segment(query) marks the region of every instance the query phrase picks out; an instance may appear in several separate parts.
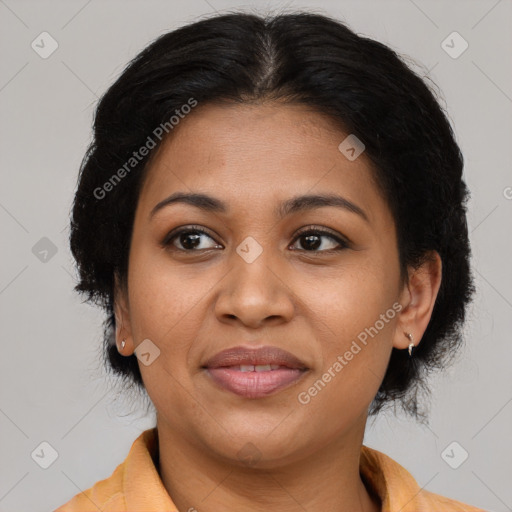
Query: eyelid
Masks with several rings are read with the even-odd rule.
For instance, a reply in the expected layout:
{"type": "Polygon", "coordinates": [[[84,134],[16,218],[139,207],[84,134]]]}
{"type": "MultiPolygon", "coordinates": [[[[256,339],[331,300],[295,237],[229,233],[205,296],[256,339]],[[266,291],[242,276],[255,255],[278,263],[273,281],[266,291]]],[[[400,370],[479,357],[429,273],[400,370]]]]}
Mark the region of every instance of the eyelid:
{"type": "Polygon", "coordinates": [[[168,246],[173,238],[182,233],[182,232],[195,231],[202,233],[208,236],[217,243],[220,243],[215,240],[215,236],[208,229],[198,225],[190,225],[186,225],[178,226],[165,235],[165,236],[161,243],[162,246],[168,246]]]}
{"type": "Polygon", "coordinates": [[[348,237],[326,227],[317,225],[311,225],[300,229],[296,235],[294,241],[300,236],[306,233],[313,232],[317,232],[322,235],[331,237],[337,241],[346,245],[352,245],[353,243],[348,237]]]}

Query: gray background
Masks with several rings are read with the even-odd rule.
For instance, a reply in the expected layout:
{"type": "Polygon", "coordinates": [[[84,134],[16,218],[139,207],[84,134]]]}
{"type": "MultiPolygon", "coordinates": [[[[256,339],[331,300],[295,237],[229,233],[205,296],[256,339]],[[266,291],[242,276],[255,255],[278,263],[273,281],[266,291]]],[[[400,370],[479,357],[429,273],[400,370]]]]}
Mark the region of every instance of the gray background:
{"type": "MultiPolygon", "coordinates": [[[[126,455],[135,437],[154,424],[153,415],[146,417],[141,402],[119,394],[114,382],[105,378],[99,361],[102,314],[75,295],[73,262],[68,249],[68,218],[80,161],[90,139],[93,106],[131,58],[158,35],[209,14],[227,9],[292,10],[301,8],[330,14],[347,22],[356,31],[379,40],[422,63],[442,90],[466,163],[466,179],[472,192],[469,215],[477,293],[467,324],[467,343],[456,363],[445,374],[432,379],[431,426],[423,428],[413,420],[387,413],[368,425],[365,443],[390,455],[408,469],[424,488],[496,512],[512,511],[512,345],[510,341],[512,308],[511,234],[512,196],[511,148],[512,102],[511,36],[512,4],[509,0],[431,2],[426,0],[366,1],[255,2],[242,4],[234,0],[140,1],[46,1],[0,0],[1,68],[0,72],[1,150],[0,224],[1,228],[0,301],[1,356],[0,361],[0,512],[50,511],[99,480],[108,477],[126,455]],[[466,462],[452,470],[440,454],[454,440],[470,454],[466,462]],[[48,469],[42,469],[30,455],[45,440],[58,452],[58,457],[48,469]],[[30,45],[44,30],[50,33],[60,46],[45,60],[30,45]],[[440,43],[456,30],[470,45],[457,59],[448,55],[440,43]],[[45,236],[55,245],[56,254],[41,252],[50,245],[45,236]]],[[[452,459],[460,458],[461,449],[456,447],[452,459]]]]}

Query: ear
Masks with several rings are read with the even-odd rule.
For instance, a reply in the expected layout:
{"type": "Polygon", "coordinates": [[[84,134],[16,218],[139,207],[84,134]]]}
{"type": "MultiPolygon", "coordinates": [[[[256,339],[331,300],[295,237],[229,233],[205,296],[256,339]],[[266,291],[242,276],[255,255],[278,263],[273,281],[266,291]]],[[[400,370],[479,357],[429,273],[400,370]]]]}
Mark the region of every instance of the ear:
{"type": "Polygon", "coordinates": [[[404,284],[400,299],[402,309],[399,314],[393,341],[393,347],[399,349],[406,349],[411,342],[405,333],[411,333],[414,344],[418,345],[429,323],[438,293],[441,284],[442,274],[442,261],[437,251],[431,251],[420,267],[408,269],[408,282],[404,284]]]}
{"type": "Polygon", "coordinates": [[[114,309],[116,328],[116,335],[115,333],[116,344],[120,353],[126,356],[132,355],[134,351],[134,346],[130,319],[127,287],[121,284],[120,280],[117,274],[115,275],[114,296],[114,309]],[[124,339],[126,343],[123,349],[121,343],[124,339]]]}

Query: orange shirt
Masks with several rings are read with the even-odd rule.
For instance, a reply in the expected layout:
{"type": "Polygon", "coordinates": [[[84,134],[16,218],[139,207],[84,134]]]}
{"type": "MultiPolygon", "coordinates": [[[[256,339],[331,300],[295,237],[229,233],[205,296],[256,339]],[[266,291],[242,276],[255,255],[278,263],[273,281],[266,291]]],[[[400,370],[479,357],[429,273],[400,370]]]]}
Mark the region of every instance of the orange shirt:
{"type": "MultiPolygon", "coordinates": [[[[176,512],[177,508],[168,494],[155,467],[154,460],[158,447],[157,427],[145,431],[134,441],[127,457],[114,471],[110,477],[100,481],[87,490],[77,495],[66,503],[53,512],[129,512],[176,512]]],[[[363,445],[361,451],[360,472],[366,483],[382,501],[382,512],[486,512],[482,510],[462,503],[421,489],[409,472],[391,458],[380,452],[363,445]]]]}

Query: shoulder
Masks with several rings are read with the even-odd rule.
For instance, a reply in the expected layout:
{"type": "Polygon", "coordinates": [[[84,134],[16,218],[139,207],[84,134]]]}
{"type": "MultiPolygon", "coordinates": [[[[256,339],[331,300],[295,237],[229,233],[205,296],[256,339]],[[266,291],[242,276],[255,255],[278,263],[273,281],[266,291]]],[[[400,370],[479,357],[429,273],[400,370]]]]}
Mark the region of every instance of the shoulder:
{"type": "Polygon", "coordinates": [[[404,512],[485,512],[483,509],[471,506],[456,500],[445,497],[425,490],[420,487],[413,477],[405,468],[388,456],[381,452],[366,446],[362,446],[360,462],[360,473],[365,483],[380,500],[382,504],[382,512],[393,512],[397,510],[404,512]]]}
{"type": "Polygon", "coordinates": [[[130,450],[124,461],[118,465],[110,477],[99,481],[85,491],[78,494],[53,512],[88,512],[100,510],[104,512],[115,512],[141,510],[174,510],[175,508],[161,481],[153,460],[157,451],[158,435],[155,427],[141,433],[133,442],[130,450]]]}
{"type": "Polygon", "coordinates": [[[422,489],[420,492],[422,502],[423,502],[429,506],[431,510],[440,511],[440,510],[450,512],[486,512],[484,509],[478,508],[459,501],[442,496],[422,489]]]}
{"type": "Polygon", "coordinates": [[[69,501],[55,510],[54,512],[88,512],[92,510],[125,510],[125,501],[122,486],[124,467],[124,461],[114,471],[110,477],[97,482],[90,488],[76,495],[69,501]]]}

